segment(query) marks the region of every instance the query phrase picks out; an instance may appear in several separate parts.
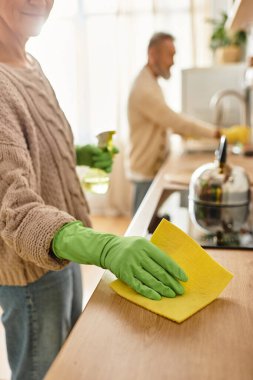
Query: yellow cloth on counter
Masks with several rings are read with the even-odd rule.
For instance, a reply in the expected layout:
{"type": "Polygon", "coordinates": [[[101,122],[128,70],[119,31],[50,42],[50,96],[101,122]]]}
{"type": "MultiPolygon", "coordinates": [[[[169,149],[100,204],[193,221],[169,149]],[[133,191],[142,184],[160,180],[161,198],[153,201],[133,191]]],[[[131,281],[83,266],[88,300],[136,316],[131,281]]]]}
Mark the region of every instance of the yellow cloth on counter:
{"type": "Polygon", "coordinates": [[[173,224],[163,219],[158,226],[150,241],[165,252],[179,264],[189,277],[188,281],[183,284],[185,291],[183,295],[172,298],[163,297],[160,301],[151,300],[142,296],[119,280],[113,281],[110,285],[115,292],[128,300],[149,310],[179,323],[183,321],[216,299],[234,276],[207,254],[207,253],[199,244],[173,224]]]}

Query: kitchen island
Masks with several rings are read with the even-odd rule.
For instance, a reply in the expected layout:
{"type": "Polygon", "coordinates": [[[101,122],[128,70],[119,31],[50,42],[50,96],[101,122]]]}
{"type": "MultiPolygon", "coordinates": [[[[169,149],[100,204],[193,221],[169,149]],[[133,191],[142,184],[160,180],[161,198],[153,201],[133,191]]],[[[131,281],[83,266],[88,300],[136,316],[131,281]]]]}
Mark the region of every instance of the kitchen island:
{"type": "MultiPolygon", "coordinates": [[[[253,287],[252,283],[253,267],[253,251],[213,249],[207,252],[216,260],[234,274],[234,278],[220,296],[216,300],[181,324],[176,323],[148,311],[119,297],[108,285],[115,278],[109,271],[105,272],[82,314],[46,376],[44,380],[125,380],[129,379],[148,380],[154,379],[193,380],[253,380],[253,287]]],[[[185,188],[188,184],[192,171],[203,163],[212,161],[214,155],[204,154],[188,154],[179,152],[172,155],[159,172],[142,204],[125,234],[146,236],[148,226],[156,208],[162,192],[175,186],[185,188]]],[[[229,162],[245,167],[253,185],[253,159],[240,156],[229,156],[229,162]]]]}

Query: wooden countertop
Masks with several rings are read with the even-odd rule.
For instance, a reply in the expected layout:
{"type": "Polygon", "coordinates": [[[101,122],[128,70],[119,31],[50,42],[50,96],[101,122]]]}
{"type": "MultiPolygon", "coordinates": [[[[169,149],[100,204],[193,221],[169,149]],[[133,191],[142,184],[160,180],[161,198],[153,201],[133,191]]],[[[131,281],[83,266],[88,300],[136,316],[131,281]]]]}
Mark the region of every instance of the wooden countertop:
{"type": "MultiPolygon", "coordinates": [[[[85,309],[44,380],[127,380],[131,379],[146,380],[152,379],[195,380],[253,380],[253,287],[252,283],[253,265],[253,251],[209,250],[209,254],[234,274],[234,278],[218,299],[180,325],[148,311],[127,301],[114,293],[108,285],[115,278],[110,272],[106,271],[85,309]]],[[[163,187],[169,187],[174,175],[174,181],[180,182],[188,181],[191,171],[202,163],[210,161],[210,156],[194,154],[190,159],[185,156],[174,156],[164,165],[145,198],[141,207],[127,230],[127,235],[135,234],[144,235],[163,187]],[[167,174],[170,173],[170,181],[167,174]]],[[[247,167],[252,179],[252,158],[231,157],[233,163],[247,167]]]]}

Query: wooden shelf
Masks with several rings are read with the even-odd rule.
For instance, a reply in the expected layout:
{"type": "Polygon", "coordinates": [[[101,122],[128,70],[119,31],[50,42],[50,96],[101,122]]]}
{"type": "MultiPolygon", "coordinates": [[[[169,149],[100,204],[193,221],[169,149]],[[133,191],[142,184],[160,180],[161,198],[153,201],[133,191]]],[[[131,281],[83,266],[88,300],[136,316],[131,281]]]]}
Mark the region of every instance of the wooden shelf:
{"type": "Polygon", "coordinates": [[[253,1],[251,0],[235,0],[230,12],[229,11],[229,16],[226,25],[230,30],[236,31],[242,29],[246,30],[252,25],[253,27],[253,1]]]}

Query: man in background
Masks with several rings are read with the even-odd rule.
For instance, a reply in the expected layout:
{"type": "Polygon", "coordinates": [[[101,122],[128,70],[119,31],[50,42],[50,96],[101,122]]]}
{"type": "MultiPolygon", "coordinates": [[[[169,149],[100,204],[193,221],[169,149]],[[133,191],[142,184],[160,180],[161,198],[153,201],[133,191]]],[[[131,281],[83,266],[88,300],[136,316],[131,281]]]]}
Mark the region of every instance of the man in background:
{"type": "MultiPolygon", "coordinates": [[[[174,63],[174,56],[176,52],[174,42],[174,38],[171,34],[160,32],[154,34],[150,40],[148,46],[148,59],[147,63],[138,75],[134,82],[130,92],[128,103],[129,139],[130,139],[128,163],[128,175],[134,185],[135,189],[133,212],[136,212],[155,176],[165,160],[168,152],[167,141],[167,132],[169,131],[187,137],[220,138],[220,133],[216,126],[175,112],[167,105],[163,94],[161,88],[158,83],[158,77],[169,79],[171,74],[170,70],[174,63]]],[[[222,131],[222,133],[227,135],[229,143],[229,131],[222,131]]],[[[240,133],[243,132],[243,127],[240,127],[240,133]]],[[[228,129],[234,132],[234,127],[228,129]]]]}

